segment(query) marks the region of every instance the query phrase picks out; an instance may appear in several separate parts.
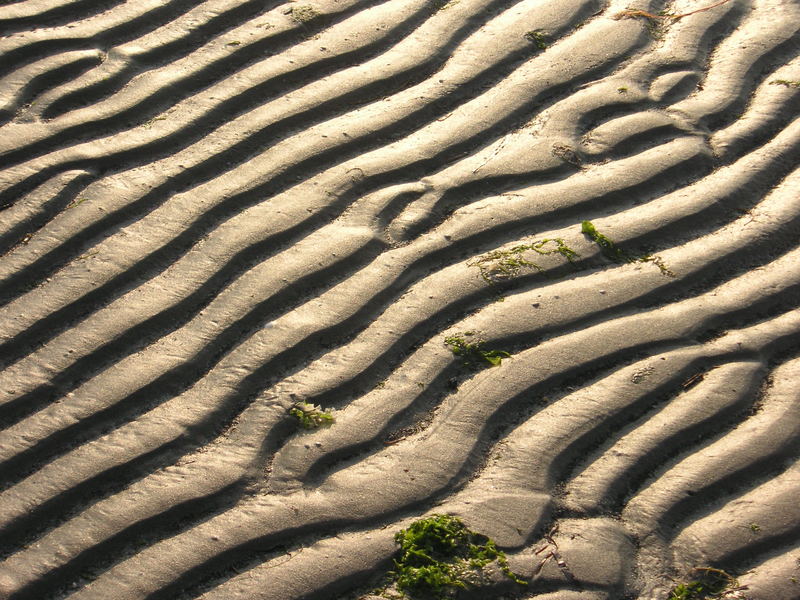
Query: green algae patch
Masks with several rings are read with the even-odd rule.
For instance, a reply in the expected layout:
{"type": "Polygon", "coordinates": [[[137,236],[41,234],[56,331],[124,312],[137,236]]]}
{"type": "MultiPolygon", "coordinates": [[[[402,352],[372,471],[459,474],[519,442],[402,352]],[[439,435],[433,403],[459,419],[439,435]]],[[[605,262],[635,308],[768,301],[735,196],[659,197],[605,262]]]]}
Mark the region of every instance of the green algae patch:
{"type": "Polygon", "coordinates": [[[395,540],[400,546],[399,555],[395,562],[395,570],[390,573],[391,582],[404,597],[441,600],[454,597],[460,589],[477,586],[486,581],[485,568],[493,562],[509,578],[519,584],[527,584],[510,570],[505,553],[501,551],[491,539],[468,529],[460,519],[453,516],[437,514],[415,522],[395,535],[395,540]]]}
{"type": "Polygon", "coordinates": [[[459,333],[446,337],[444,342],[455,355],[461,357],[465,365],[474,368],[497,366],[501,364],[503,358],[510,358],[512,355],[508,352],[501,350],[484,350],[482,341],[473,337],[476,333],[469,331],[462,334],[459,333]]]}
{"type": "Polygon", "coordinates": [[[534,253],[540,255],[546,255],[559,254],[571,263],[580,256],[567,245],[562,238],[549,238],[526,244],[521,244],[506,250],[494,250],[466,264],[470,266],[475,266],[479,268],[482,277],[488,284],[493,284],[500,280],[507,280],[519,274],[522,269],[527,267],[539,271],[544,270],[541,266],[527,258],[526,254],[534,253]]]}
{"type": "Polygon", "coordinates": [[[730,593],[741,589],[735,577],[722,570],[709,567],[694,568],[699,575],[697,580],[687,583],[681,583],[671,590],[668,600],[708,600],[734,597],[730,593]]]}
{"type": "Polygon", "coordinates": [[[335,421],[330,409],[322,410],[320,407],[303,402],[296,402],[289,410],[289,414],[293,416],[301,427],[305,429],[316,429],[321,427],[330,425],[335,421]]]}
{"type": "Polygon", "coordinates": [[[675,273],[671,271],[661,258],[657,256],[647,255],[632,255],[626,252],[604,234],[600,233],[590,221],[583,221],[581,225],[581,232],[587,236],[600,247],[602,253],[611,260],[618,263],[625,263],[648,262],[652,263],[658,267],[662,274],[671,277],[675,277],[675,273]]]}
{"type": "Polygon", "coordinates": [[[589,221],[583,221],[581,225],[581,232],[587,236],[600,247],[602,253],[608,258],[616,262],[633,262],[627,254],[609,238],[599,232],[593,224],[589,221]]]}
{"type": "Polygon", "coordinates": [[[795,88],[800,88],[800,81],[796,81],[781,79],[771,80],[770,83],[772,85],[781,85],[786,87],[795,88]]]}
{"type": "Polygon", "coordinates": [[[527,32],[524,37],[536,47],[540,50],[545,50],[548,46],[548,41],[546,36],[539,30],[533,30],[527,32]]]}

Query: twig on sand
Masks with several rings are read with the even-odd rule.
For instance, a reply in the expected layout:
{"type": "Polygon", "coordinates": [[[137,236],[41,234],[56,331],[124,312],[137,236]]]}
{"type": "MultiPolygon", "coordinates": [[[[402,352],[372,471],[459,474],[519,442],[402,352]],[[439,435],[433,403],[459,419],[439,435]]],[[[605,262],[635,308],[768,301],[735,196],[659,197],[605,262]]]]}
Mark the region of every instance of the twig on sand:
{"type": "Polygon", "coordinates": [[[728,2],[731,0],[720,0],[712,4],[695,10],[680,14],[654,14],[640,10],[624,10],[614,15],[614,18],[618,20],[624,18],[632,18],[641,17],[653,20],[665,19],[678,20],[685,17],[709,10],[728,2]]]}
{"type": "Polygon", "coordinates": [[[543,537],[547,543],[533,553],[538,555],[552,547],[535,569],[533,577],[534,581],[539,578],[544,567],[551,559],[555,560],[557,565],[565,577],[569,581],[574,581],[575,577],[560,554],[557,542],[552,538],[558,530],[558,523],[543,537]]]}
{"type": "Polygon", "coordinates": [[[690,377],[685,381],[683,383],[681,387],[685,390],[690,388],[702,381],[705,377],[705,373],[696,373],[690,377]]]}

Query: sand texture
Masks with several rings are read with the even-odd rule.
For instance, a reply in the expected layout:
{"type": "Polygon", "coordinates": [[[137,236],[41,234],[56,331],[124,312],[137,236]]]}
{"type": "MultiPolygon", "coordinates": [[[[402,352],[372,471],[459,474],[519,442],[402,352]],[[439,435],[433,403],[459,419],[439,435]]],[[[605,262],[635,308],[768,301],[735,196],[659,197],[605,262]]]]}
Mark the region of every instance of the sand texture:
{"type": "Polygon", "coordinates": [[[631,11],[687,13],[709,6],[700,0],[450,0],[3,0],[0,14],[0,600],[350,600],[372,594],[392,565],[395,532],[424,516],[448,512],[497,542],[527,586],[492,578],[464,598],[566,600],[661,600],[705,566],[723,569],[739,580],[724,598],[800,599],[800,1],[732,0],[681,18],[649,17],[631,11]],[[333,425],[303,431],[289,409],[304,401],[333,411],[333,425]],[[581,229],[585,220],[616,244],[605,248],[581,229]],[[444,341],[454,335],[474,346],[464,357],[444,341]],[[493,350],[511,354],[494,367],[481,353],[493,350]]]}

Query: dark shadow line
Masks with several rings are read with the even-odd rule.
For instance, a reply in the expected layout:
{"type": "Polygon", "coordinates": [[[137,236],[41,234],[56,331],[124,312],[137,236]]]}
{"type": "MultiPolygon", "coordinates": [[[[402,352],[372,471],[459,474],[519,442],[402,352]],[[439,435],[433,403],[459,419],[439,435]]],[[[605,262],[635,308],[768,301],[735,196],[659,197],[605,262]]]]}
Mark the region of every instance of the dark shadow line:
{"type": "Polygon", "coordinates": [[[21,67],[56,53],[74,50],[96,49],[100,50],[127,42],[149,33],[189,11],[205,0],[172,0],[134,18],[99,32],[91,37],[77,37],[36,41],[0,54],[0,78],[21,67]]]}
{"type": "MultiPolygon", "coordinates": [[[[356,6],[318,18],[299,29],[291,29],[261,40],[218,59],[200,70],[157,90],[136,104],[108,116],[68,127],[48,137],[7,152],[0,156],[0,167],[7,168],[66,147],[70,147],[92,139],[96,134],[105,136],[131,130],[172,106],[218,81],[221,72],[229,76],[255,61],[282,52],[317,32],[343,21],[365,5],[365,9],[388,0],[361,0],[356,6]]],[[[280,97],[291,91],[291,87],[280,88],[282,79],[288,80],[321,78],[368,55],[371,49],[391,46],[395,41],[390,35],[362,48],[327,58],[261,83],[215,108],[197,122],[189,124],[176,134],[167,137],[163,143],[157,140],[145,145],[106,156],[87,159],[93,161],[98,170],[119,170],[119,165],[127,161],[132,161],[127,169],[173,153],[208,135],[207,122],[225,123],[263,103],[265,97],[280,97]],[[170,151],[160,155],[158,147],[167,146],[176,137],[181,143],[170,151]]],[[[412,21],[425,11],[420,11],[406,21],[412,21]]],[[[400,23],[394,28],[402,31],[405,23],[400,23]]]]}
{"type": "Polygon", "coordinates": [[[83,173],[78,175],[51,198],[42,204],[38,213],[16,224],[7,231],[0,235],[0,256],[4,255],[21,243],[29,235],[39,230],[51,220],[54,216],[68,208],[71,202],[75,201],[78,195],[95,177],[89,173],[83,173]]]}
{"type": "Polygon", "coordinates": [[[68,63],[55,67],[30,79],[19,91],[12,100],[0,114],[0,126],[7,124],[13,117],[18,108],[30,103],[39,95],[51,89],[78,77],[90,69],[99,65],[103,61],[99,55],[86,56],[73,60],[68,63]]]}
{"type": "Polygon", "coordinates": [[[78,0],[65,5],[58,6],[33,15],[0,19],[0,35],[5,36],[35,28],[44,27],[56,27],[91,17],[112,9],[120,4],[124,4],[126,0],[78,0]]]}
{"type": "MultiPolygon", "coordinates": [[[[188,360],[170,369],[114,404],[96,412],[65,428],[55,432],[31,446],[0,463],[0,489],[6,489],[26,477],[35,466],[51,460],[77,446],[91,441],[113,429],[121,426],[187,390],[246,339],[246,335],[256,330],[266,322],[289,310],[320,285],[313,285],[319,278],[319,271],[300,279],[293,285],[259,303],[246,314],[223,330],[215,339],[213,344],[208,344],[188,360]]],[[[51,403],[65,391],[48,383],[2,407],[4,427],[17,422],[51,403]]],[[[381,245],[376,239],[351,256],[344,257],[343,261],[356,267],[374,258],[381,245]]],[[[235,415],[217,416],[207,422],[213,431],[215,424],[227,422],[235,415]]],[[[267,362],[273,370],[282,362],[277,358],[267,362]]],[[[328,268],[327,272],[336,272],[342,267],[337,263],[328,268]]],[[[334,282],[324,282],[324,289],[333,286],[334,282]]],[[[237,415],[244,407],[235,409],[237,415]]]]}
{"type": "MultiPolygon", "coordinates": [[[[193,242],[225,220],[268,197],[273,196],[333,165],[338,164],[371,148],[383,145],[385,135],[409,127],[414,130],[422,126],[419,120],[429,114],[431,120],[448,111],[452,105],[461,102],[459,98],[444,97],[426,106],[387,127],[323,152],[298,163],[274,179],[252,189],[235,195],[205,214],[166,247],[155,251],[140,261],[138,267],[127,272],[141,274],[134,278],[121,274],[115,279],[127,286],[150,279],[188,250],[193,242]],[[169,252],[166,248],[178,248],[177,252],[169,252]],[[142,267],[145,262],[152,263],[150,268],[142,267]]],[[[99,237],[130,219],[136,218],[143,212],[150,212],[167,200],[163,196],[181,184],[196,185],[208,170],[208,164],[202,163],[195,168],[184,172],[162,185],[153,189],[138,200],[90,225],[79,234],[7,278],[0,287],[0,305],[4,305],[57,270],[81,251],[90,240],[99,237]]],[[[431,157],[368,179],[378,187],[395,175],[401,181],[414,176],[415,172],[422,176],[421,168],[437,168],[485,143],[487,135],[500,135],[499,131],[518,120],[519,116],[514,114],[493,127],[487,132],[482,132],[431,157]]],[[[226,157],[214,157],[205,162],[220,162],[226,157]]],[[[327,210],[333,219],[341,213],[327,210]]],[[[301,236],[310,231],[298,226],[301,236]]],[[[367,193],[371,190],[361,185],[360,192],[367,193]]],[[[524,113],[532,109],[526,107],[516,112],[524,113]]],[[[95,297],[98,290],[86,294],[95,297]]],[[[72,304],[84,304],[83,298],[72,304]]],[[[53,174],[45,172],[42,177],[49,177],[53,174]]],[[[109,303],[113,296],[100,302],[109,303]]],[[[305,224],[320,220],[311,218],[305,224]]],[[[480,92],[475,85],[472,93],[480,92]]],[[[112,289],[105,284],[101,289],[112,289]]],[[[536,98],[530,102],[536,104],[536,98]]]]}
{"type": "Polygon", "coordinates": [[[53,119],[73,110],[96,103],[112,95],[122,89],[132,78],[145,72],[186,57],[213,38],[221,35],[225,32],[259,16],[282,4],[284,0],[249,0],[230,9],[187,31],[179,38],[171,40],[140,54],[130,63],[112,77],[66,94],[56,100],[43,110],[42,117],[46,119],[53,119]]]}

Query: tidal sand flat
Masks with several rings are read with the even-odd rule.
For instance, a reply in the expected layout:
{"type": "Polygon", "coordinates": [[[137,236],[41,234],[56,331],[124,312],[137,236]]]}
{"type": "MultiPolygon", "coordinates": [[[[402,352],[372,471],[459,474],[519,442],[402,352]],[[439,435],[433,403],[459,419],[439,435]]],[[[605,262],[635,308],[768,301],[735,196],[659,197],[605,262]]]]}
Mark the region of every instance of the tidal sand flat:
{"type": "Polygon", "coordinates": [[[440,598],[574,600],[799,599],[800,589],[800,4],[795,0],[98,0],[3,0],[0,14],[0,600],[272,600],[440,598]],[[446,527],[473,546],[440,547],[446,527]]]}

